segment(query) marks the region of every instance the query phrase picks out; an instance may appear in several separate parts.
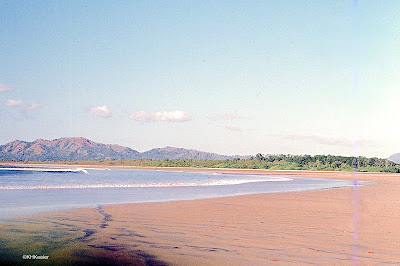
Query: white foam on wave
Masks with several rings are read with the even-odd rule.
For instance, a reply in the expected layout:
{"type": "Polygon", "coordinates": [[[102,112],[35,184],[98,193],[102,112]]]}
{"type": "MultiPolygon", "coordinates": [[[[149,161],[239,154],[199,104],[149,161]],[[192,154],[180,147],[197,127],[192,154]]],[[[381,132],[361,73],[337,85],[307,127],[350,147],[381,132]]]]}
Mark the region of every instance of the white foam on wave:
{"type": "MultiPolygon", "coordinates": [[[[168,172],[178,173],[182,173],[185,171],[181,170],[168,170],[168,172]]],[[[160,172],[164,172],[167,170],[160,169],[156,169],[152,171],[160,172]]]]}
{"type": "Polygon", "coordinates": [[[77,184],[65,185],[38,186],[0,186],[0,190],[13,190],[36,189],[77,189],[100,188],[138,188],[171,187],[189,187],[212,186],[237,185],[249,183],[264,182],[281,182],[290,181],[293,179],[287,178],[270,178],[266,179],[235,179],[217,180],[213,180],[202,182],[193,182],[159,183],[137,184],[93,184],[81,185],[77,184]]]}
{"type": "Polygon", "coordinates": [[[0,168],[0,172],[1,170],[6,171],[27,171],[46,172],[82,172],[87,174],[89,172],[83,168],[78,168],[74,169],[68,168],[0,168]]]}

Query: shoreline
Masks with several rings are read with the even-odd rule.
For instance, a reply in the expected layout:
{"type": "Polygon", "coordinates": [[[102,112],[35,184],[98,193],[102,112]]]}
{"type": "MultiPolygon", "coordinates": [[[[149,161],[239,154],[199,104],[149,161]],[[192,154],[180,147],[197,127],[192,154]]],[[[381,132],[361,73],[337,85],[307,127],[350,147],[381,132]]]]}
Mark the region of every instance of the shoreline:
{"type": "MultiPolygon", "coordinates": [[[[400,232],[395,229],[400,220],[400,204],[397,199],[400,194],[400,174],[386,173],[377,173],[269,170],[249,169],[161,168],[143,168],[133,167],[127,169],[203,172],[282,175],[316,178],[327,178],[360,181],[375,181],[373,185],[341,188],[300,192],[267,193],[203,199],[163,202],[135,203],[105,205],[94,208],[76,209],[39,214],[26,218],[27,223],[21,222],[8,228],[16,229],[43,234],[43,228],[47,228],[48,232],[68,231],[73,245],[68,252],[57,250],[42,255],[50,255],[50,259],[70,257],[80,259],[100,257],[105,261],[113,261],[117,264],[123,263],[152,264],[144,258],[152,258],[153,264],[188,265],[213,265],[228,264],[235,265],[258,264],[300,264],[307,263],[352,265],[357,263],[366,264],[400,263],[400,245],[397,240],[400,239],[400,232]]],[[[62,167],[83,167],[74,165],[62,167]]],[[[25,238],[21,234],[20,241],[25,238]]],[[[54,241],[50,236],[49,242],[54,241]]]]}
{"type": "Polygon", "coordinates": [[[223,173],[246,174],[278,175],[296,176],[303,177],[318,177],[317,175],[321,174],[321,178],[341,179],[341,177],[358,179],[360,176],[365,177],[374,181],[371,176],[377,175],[384,176],[400,176],[400,173],[378,172],[333,171],[321,171],[299,170],[282,170],[260,169],[223,168],[205,168],[183,167],[153,167],[131,166],[121,166],[115,165],[111,166],[101,165],[69,164],[60,164],[32,163],[34,164],[26,163],[0,163],[1,166],[12,166],[19,167],[23,166],[32,167],[42,167],[71,168],[102,169],[119,169],[142,170],[176,171],[191,172],[208,172],[223,173]]]}

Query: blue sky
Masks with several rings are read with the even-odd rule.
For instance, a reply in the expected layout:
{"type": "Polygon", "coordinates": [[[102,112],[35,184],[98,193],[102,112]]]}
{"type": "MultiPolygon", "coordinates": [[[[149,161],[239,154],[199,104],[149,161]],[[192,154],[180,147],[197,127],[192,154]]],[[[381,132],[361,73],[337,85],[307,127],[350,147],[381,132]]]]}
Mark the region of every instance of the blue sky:
{"type": "Polygon", "coordinates": [[[400,151],[399,97],[400,93],[400,8],[397,1],[222,1],[94,1],[0,1],[0,144],[17,139],[31,141],[38,138],[53,139],[61,137],[82,136],[103,143],[116,143],[142,151],[157,147],[172,146],[197,149],[225,154],[244,154],[269,153],[359,155],[385,157],[400,151]]]}

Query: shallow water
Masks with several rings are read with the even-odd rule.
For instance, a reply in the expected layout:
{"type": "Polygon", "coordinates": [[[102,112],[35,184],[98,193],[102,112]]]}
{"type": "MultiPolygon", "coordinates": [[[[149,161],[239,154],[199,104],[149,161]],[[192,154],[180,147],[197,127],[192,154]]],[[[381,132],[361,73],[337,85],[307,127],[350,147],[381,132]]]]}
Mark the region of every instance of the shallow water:
{"type": "Polygon", "coordinates": [[[183,200],[263,193],[300,191],[352,186],[352,181],[326,179],[246,174],[229,174],[147,170],[117,169],[45,168],[0,168],[0,219],[10,218],[47,211],[86,207],[93,207],[106,204],[183,200]]]}

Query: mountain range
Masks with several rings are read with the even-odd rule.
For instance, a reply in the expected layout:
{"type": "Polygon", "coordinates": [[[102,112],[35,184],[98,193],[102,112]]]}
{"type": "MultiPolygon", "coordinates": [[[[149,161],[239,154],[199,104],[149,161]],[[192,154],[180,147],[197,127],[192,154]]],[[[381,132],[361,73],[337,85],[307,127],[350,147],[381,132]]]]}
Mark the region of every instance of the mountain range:
{"type": "MultiPolygon", "coordinates": [[[[101,160],[124,159],[152,159],[156,160],[169,159],[196,159],[213,160],[218,159],[223,160],[237,158],[247,158],[250,156],[229,156],[213,153],[189,149],[171,147],[155,148],[148,151],[142,152],[126,147],[114,144],[106,144],[98,143],[82,137],[70,137],[68,138],[62,138],[51,140],[38,139],[32,142],[16,140],[0,146],[0,160],[37,161],[56,161],[67,160],[71,161],[86,160],[101,160]]],[[[400,164],[400,152],[390,156],[388,160],[395,162],[400,164]]]]}
{"type": "Polygon", "coordinates": [[[228,156],[189,149],[170,147],[152,149],[144,152],[139,152],[130,148],[114,144],[106,144],[98,143],[82,137],[72,137],[68,138],[62,138],[51,140],[46,140],[40,139],[30,142],[16,140],[0,146],[0,159],[7,160],[20,160],[43,161],[78,160],[96,160],[119,159],[205,159],[205,160],[234,158],[236,156],[228,156]]]}

